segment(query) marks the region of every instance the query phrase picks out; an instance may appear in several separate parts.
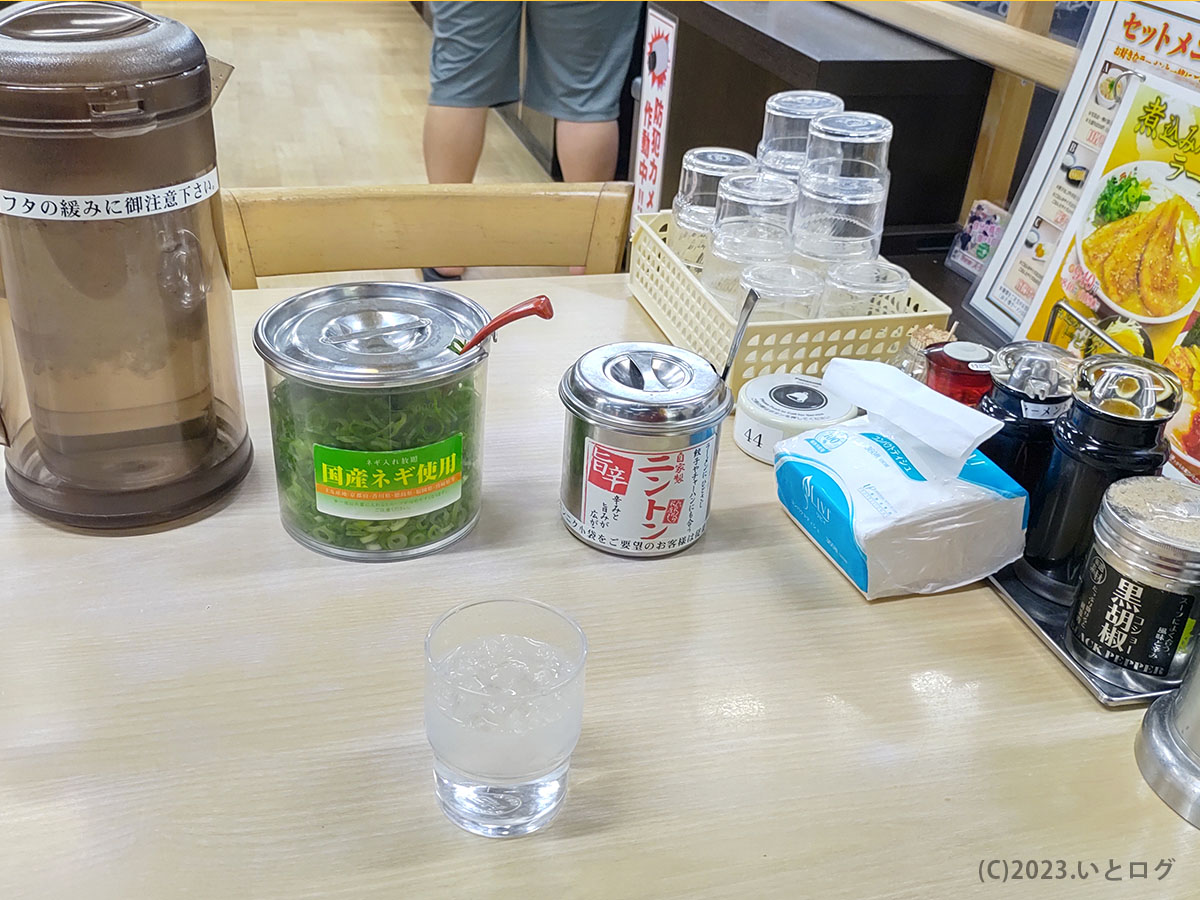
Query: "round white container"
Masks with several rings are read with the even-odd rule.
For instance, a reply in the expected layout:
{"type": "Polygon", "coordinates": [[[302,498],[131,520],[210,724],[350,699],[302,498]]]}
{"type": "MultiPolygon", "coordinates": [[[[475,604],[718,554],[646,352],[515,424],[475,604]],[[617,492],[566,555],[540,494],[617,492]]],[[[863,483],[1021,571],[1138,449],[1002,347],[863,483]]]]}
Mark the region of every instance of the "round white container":
{"type": "Polygon", "coordinates": [[[735,444],[753,458],[768,463],[774,463],[774,446],[780,441],[805,431],[822,428],[848,420],[858,415],[857,407],[824,389],[819,378],[801,374],[764,374],[745,383],[738,395],[734,426],[735,444]]]}

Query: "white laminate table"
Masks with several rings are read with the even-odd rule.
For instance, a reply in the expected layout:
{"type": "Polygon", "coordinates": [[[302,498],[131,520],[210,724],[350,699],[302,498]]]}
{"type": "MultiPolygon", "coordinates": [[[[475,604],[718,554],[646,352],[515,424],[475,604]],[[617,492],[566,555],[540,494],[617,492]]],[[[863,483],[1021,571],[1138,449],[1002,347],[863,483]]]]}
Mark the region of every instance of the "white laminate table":
{"type": "Polygon", "coordinates": [[[589,347],[618,340],[662,338],[617,276],[463,283],[459,288],[494,312],[538,292],[552,296],[556,318],[521,322],[503,331],[490,360],[483,515],[477,531],[444,553],[386,565],[344,563],[310,552],[285,536],[278,519],[262,367],[248,340],[258,314],[289,291],[261,290],[236,295],[243,381],[257,459],[246,482],[214,512],[178,527],[125,536],[90,535],[49,526],[0,495],[0,900],[300,900],[304,898],[759,898],[1188,897],[1200,877],[1200,835],[1161,803],[1140,778],[1131,751],[1141,712],[1103,710],[987,587],[868,604],[790,522],[775,499],[772,469],[743,455],[723,431],[709,532],[696,546],[674,557],[649,561],[612,557],[578,543],[559,522],[558,502],[563,414],[556,387],[563,371],[589,347]],[[591,641],[584,723],[564,812],[545,832],[512,841],[489,841],[454,829],[435,806],[422,717],[422,637],[435,616],[462,599],[517,594],[560,604],[579,618],[591,641]],[[1061,859],[1074,879],[981,885],[980,861],[1061,859]],[[1130,882],[1129,863],[1145,861],[1150,877],[1130,882]],[[1122,884],[1104,882],[1111,860],[1121,865],[1122,884]],[[1162,858],[1175,860],[1164,881],[1152,869],[1162,858]]]}

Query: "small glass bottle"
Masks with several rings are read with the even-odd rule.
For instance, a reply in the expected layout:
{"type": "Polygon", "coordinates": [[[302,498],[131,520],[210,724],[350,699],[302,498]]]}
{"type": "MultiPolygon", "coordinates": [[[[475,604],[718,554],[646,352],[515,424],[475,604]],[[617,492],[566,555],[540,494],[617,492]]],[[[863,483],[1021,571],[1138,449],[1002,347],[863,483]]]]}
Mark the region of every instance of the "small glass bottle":
{"type": "Polygon", "coordinates": [[[992,387],[991,362],[994,355],[992,350],[980,344],[964,341],[953,341],[932,345],[925,349],[927,368],[925,383],[936,391],[969,406],[975,406],[992,387]]]}

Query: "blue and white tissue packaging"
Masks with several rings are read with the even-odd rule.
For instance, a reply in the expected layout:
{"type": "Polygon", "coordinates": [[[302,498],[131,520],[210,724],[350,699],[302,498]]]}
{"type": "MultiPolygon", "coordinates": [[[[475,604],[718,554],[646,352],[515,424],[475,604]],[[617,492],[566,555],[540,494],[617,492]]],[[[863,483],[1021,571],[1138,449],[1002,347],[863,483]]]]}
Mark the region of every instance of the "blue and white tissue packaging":
{"type": "Polygon", "coordinates": [[[866,410],[866,416],[782,441],[775,446],[775,468],[779,498],[790,517],[869,599],[912,593],[932,593],[969,584],[1019,559],[1023,552],[1028,511],[1027,493],[976,448],[1002,426],[998,421],[938,393],[885,363],[834,359],[823,376],[824,387],[866,410]]]}

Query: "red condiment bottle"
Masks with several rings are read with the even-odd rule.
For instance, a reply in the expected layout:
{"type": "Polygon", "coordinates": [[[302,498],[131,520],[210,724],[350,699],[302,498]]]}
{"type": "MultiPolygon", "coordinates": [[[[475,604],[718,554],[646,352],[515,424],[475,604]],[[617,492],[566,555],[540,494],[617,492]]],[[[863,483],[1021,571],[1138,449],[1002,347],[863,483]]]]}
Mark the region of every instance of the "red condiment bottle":
{"type": "Polygon", "coordinates": [[[990,364],[994,354],[992,350],[980,344],[966,341],[951,341],[931,345],[924,350],[928,366],[925,381],[928,386],[941,393],[969,406],[974,406],[990,391],[992,384],[990,364]]]}

